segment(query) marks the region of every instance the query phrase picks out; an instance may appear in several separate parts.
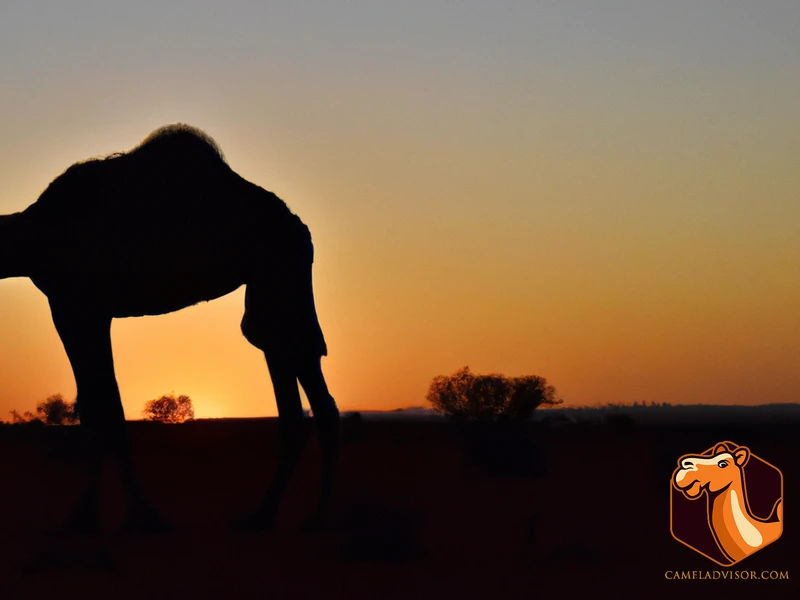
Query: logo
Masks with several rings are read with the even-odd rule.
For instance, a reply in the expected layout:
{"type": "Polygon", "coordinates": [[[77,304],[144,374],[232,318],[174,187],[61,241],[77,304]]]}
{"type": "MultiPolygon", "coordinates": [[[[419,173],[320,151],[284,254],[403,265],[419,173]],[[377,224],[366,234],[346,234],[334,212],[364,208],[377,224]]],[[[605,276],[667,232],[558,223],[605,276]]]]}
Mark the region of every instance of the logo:
{"type": "Polygon", "coordinates": [[[751,453],[749,449],[726,440],[700,454],[688,454],[681,457],[671,479],[671,533],[675,539],[722,566],[731,566],[769,545],[781,536],[783,529],[783,477],[779,469],[751,453]]]}

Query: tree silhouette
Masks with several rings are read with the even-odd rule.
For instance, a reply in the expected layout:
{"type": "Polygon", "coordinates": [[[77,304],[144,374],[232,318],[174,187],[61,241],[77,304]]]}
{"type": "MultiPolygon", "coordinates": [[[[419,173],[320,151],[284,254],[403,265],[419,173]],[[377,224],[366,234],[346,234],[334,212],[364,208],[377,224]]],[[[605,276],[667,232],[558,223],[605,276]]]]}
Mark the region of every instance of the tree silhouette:
{"type": "Polygon", "coordinates": [[[77,424],[79,420],[78,410],[76,402],[69,402],[64,400],[61,394],[53,394],[43,401],[36,404],[36,413],[29,411],[22,413],[16,410],[9,411],[11,416],[11,424],[21,424],[32,423],[37,421],[47,425],[68,425],[77,424]]]}
{"type": "Polygon", "coordinates": [[[545,378],[533,375],[511,378],[512,391],[503,415],[515,420],[526,420],[530,419],[534,410],[540,405],[551,406],[563,403],[563,399],[557,397],[555,387],[548,384],[545,378]]]}
{"type": "Polygon", "coordinates": [[[430,385],[426,398],[435,410],[457,419],[488,421],[486,420],[503,420],[524,421],[529,419],[536,408],[541,405],[557,405],[564,401],[556,397],[556,389],[543,378],[535,375],[509,378],[499,374],[475,375],[466,366],[449,376],[436,376],[430,385]]]}
{"type": "Polygon", "coordinates": [[[68,402],[64,400],[61,394],[55,394],[50,396],[44,401],[37,404],[36,409],[36,414],[39,420],[48,425],[63,425],[76,424],[79,419],[77,406],[75,402],[68,402]]]}
{"type": "Polygon", "coordinates": [[[194,418],[194,409],[190,397],[183,395],[176,397],[172,393],[147,402],[143,411],[144,416],[148,420],[157,421],[165,423],[181,423],[194,418]]]}

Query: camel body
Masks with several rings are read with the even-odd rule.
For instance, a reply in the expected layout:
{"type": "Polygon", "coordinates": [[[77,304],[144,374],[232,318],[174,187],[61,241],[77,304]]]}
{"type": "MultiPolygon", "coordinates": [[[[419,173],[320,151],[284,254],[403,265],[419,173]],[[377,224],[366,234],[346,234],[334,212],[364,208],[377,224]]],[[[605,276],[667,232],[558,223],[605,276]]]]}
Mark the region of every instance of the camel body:
{"type": "Polygon", "coordinates": [[[133,152],[75,164],[54,180],[37,201],[17,216],[18,246],[26,274],[49,298],[67,286],[71,296],[80,290],[86,301],[111,313],[114,318],[162,314],[227,295],[279,261],[297,259],[297,251],[311,240],[308,230],[277,196],[243,179],[189,131],[168,138],[151,148],[146,145],[133,152]]]}
{"type": "Polygon", "coordinates": [[[326,517],[338,444],[339,413],[321,371],[320,360],[328,351],[316,313],[312,281],[313,246],[308,229],[279,197],[242,178],[229,167],[217,145],[204,132],[181,124],[156,130],[133,150],[75,164],[51,183],[37,201],[21,212],[0,217],[0,277],[27,277],[47,296],[55,325],[71,363],[76,380],[81,426],[90,437],[90,476],[87,491],[67,524],[69,531],[95,529],[102,453],[111,451],[119,458],[123,479],[132,508],[128,528],[138,531],[163,531],[165,524],[145,501],[132,471],[111,347],[110,328],[112,319],[169,313],[223,296],[246,284],[245,311],[241,326],[245,338],[265,353],[278,406],[281,435],[277,473],[259,509],[234,523],[235,528],[269,528],[307,438],[297,382],[303,386],[314,413],[323,454],[322,483],[318,510],[311,522],[318,526],[326,517]]]}

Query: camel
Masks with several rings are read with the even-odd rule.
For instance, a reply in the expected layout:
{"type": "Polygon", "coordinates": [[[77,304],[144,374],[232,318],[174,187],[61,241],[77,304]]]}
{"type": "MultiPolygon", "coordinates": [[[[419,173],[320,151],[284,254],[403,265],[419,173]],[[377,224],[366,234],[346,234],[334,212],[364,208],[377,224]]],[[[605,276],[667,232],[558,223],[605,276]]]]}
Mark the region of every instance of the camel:
{"type": "Polygon", "coordinates": [[[708,499],[708,522],[718,546],[724,555],[734,563],[745,558],[779,538],[782,532],[783,522],[782,499],[777,500],[768,518],[762,519],[753,515],[748,502],[743,468],[751,456],[747,447],[730,444],[730,448],[724,443],[719,443],[710,455],[684,455],[679,461],[679,467],[673,474],[673,485],[688,499],[695,500],[705,492],[708,499]]]}
{"type": "Polygon", "coordinates": [[[76,163],[50,183],[38,200],[20,212],[0,217],[0,278],[27,277],[47,297],[53,321],[74,373],[82,434],[87,440],[88,485],[60,532],[77,533],[97,532],[99,483],[105,456],[116,457],[129,503],[124,531],[156,534],[170,527],[146,499],[132,468],[124,415],[115,374],[110,333],[112,319],[165,314],[220,297],[246,285],[242,333],[250,343],[264,353],[279,412],[278,462],[275,474],[258,508],[229,523],[234,530],[269,530],[273,526],[282,497],[297,466],[308,434],[297,383],[301,384],[311,405],[322,455],[321,481],[316,509],[304,527],[316,529],[327,523],[339,444],[339,411],[321,370],[321,360],[328,350],[317,316],[312,283],[313,246],[309,229],[278,196],[244,179],[232,170],[214,140],[198,129],[181,123],[158,128],[131,150],[76,163]]]}

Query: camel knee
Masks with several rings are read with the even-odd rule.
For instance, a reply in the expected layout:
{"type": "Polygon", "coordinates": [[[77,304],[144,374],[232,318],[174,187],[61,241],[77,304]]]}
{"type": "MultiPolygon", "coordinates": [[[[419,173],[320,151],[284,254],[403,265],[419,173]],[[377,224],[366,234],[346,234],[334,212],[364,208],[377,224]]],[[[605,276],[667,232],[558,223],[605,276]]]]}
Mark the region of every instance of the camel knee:
{"type": "Polygon", "coordinates": [[[287,359],[293,356],[296,361],[302,357],[327,355],[327,347],[318,319],[312,297],[309,301],[301,297],[296,299],[291,293],[269,292],[249,284],[246,293],[246,309],[240,324],[240,330],[250,344],[270,355],[284,355],[287,359]]]}

